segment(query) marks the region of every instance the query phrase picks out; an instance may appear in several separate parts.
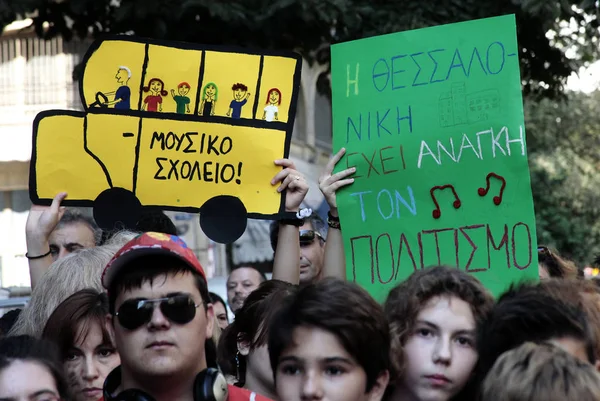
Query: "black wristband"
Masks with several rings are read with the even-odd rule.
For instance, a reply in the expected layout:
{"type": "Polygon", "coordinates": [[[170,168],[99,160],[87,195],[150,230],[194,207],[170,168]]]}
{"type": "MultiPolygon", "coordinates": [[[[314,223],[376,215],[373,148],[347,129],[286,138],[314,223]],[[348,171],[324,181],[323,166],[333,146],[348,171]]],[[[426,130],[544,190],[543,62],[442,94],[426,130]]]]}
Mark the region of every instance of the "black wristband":
{"type": "Polygon", "coordinates": [[[333,221],[338,222],[340,221],[339,216],[335,217],[329,212],[331,211],[328,211],[328,221],[333,221]]]}
{"type": "Polygon", "coordinates": [[[51,250],[48,251],[48,252],[42,255],[35,256],[31,256],[27,253],[26,252],[25,256],[28,260],[32,260],[41,259],[46,257],[50,255],[51,254],[51,250]]]}
{"type": "Polygon", "coordinates": [[[328,212],[328,218],[327,222],[329,227],[334,229],[341,230],[341,226],[339,216],[337,217],[332,216],[330,212],[328,212]]]}
{"type": "Polygon", "coordinates": [[[304,225],[304,220],[295,218],[296,219],[285,219],[279,220],[279,223],[283,225],[292,225],[298,227],[302,227],[300,226],[304,225]]]}

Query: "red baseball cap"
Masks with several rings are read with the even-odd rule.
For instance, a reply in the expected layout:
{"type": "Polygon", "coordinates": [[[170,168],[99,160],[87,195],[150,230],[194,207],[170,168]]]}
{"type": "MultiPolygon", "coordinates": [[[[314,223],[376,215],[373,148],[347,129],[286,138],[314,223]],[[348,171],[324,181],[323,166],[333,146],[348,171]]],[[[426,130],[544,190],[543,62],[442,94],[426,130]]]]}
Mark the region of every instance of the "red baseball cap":
{"type": "Polygon", "coordinates": [[[206,281],[205,273],[197,258],[193,252],[180,237],[173,235],[154,232],[147,232],[137,236],[126,244],[114,255],[105,268],[101,278],[102,284],[105,289],[109,288],[112,281],[121,270],[133,261],[141,256],[154,255],[160,255],[171,256],[185,263],[193,270],[201,274],[206,281]]]}

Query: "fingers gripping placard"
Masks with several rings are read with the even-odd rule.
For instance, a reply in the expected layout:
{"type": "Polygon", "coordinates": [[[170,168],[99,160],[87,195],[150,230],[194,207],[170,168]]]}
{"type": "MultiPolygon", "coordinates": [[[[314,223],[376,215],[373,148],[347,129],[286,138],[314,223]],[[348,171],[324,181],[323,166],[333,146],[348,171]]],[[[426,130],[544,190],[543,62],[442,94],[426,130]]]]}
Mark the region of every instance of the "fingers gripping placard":
{"type": "Polygon", "coordinates": [[[157,42],[129,37],[109,37],[94,42],[84,59],[85,66],[80,92],[85,112],[51,111],[39,113],[34,124],[34,141],[30,179],[30,195],[35,204],[49,204],[56,193],[64,191],[70,195],[62,204],[76,206],[94,206],[98,223],[106,229],[117,225],[131,229],[144,206],[201,213],[201,226],[210,238],[220,242],[232,242],[244,232],[247,217],[271,219],[285,216],[282,196],[269,182],[279,169],[273,161],[288,156],[299,87],[301,60],[297,54],[199,46],[183,43],[157,42]]]}

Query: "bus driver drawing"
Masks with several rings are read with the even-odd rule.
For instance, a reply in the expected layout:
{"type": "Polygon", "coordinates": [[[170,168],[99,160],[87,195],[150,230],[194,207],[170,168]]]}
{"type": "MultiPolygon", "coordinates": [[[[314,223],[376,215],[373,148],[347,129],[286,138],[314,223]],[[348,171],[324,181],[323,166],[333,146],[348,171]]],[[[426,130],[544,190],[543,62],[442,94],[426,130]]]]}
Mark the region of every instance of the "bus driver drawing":
{"type": "Polygon", "coordinates": [[[120,66],[115,74],[115,78],[120,86],[116,91],[102,93],[102,92],[97,93],[96,98],[96,102],[90,105],[90,107],[98,106],[102,107],[106,107],[114,105],[114,108],[118,110],[130,110],[130,105],[131,91],[128,85],[128,83],[132,75],[131,70],[125,66],[120,66]],[[114,100],[110,101],[107,98],[114,95],[114,100]]]}

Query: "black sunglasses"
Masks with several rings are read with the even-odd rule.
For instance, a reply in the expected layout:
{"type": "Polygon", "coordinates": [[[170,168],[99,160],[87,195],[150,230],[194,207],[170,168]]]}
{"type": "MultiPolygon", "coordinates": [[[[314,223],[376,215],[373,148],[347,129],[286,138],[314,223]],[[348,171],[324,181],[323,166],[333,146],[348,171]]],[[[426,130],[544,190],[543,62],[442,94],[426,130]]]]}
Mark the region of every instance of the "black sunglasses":
{"type": "Polygon", "coordinates": [[[171,321],[177,324],[186,324],[193,320],[196,314],[196,310],[200,305],[195,303],[191,296],[186,294],[182,294],[156,299],[134,299],[125,301],[119,308],[115,315],[116,315],[121,326],[129,330],[134,330],[151,321],[155,306],[153,305],[158,304],[163,315],[171,321]]]}
{"type": "Polygon", "coordinates": [[[303,245],[307,245],[312,243],[317,237],[321,239],[322,239],[322,237],[320,233],[316,231],[312,230],[300,230],[299,234],[300,244],[303,245]]]}

